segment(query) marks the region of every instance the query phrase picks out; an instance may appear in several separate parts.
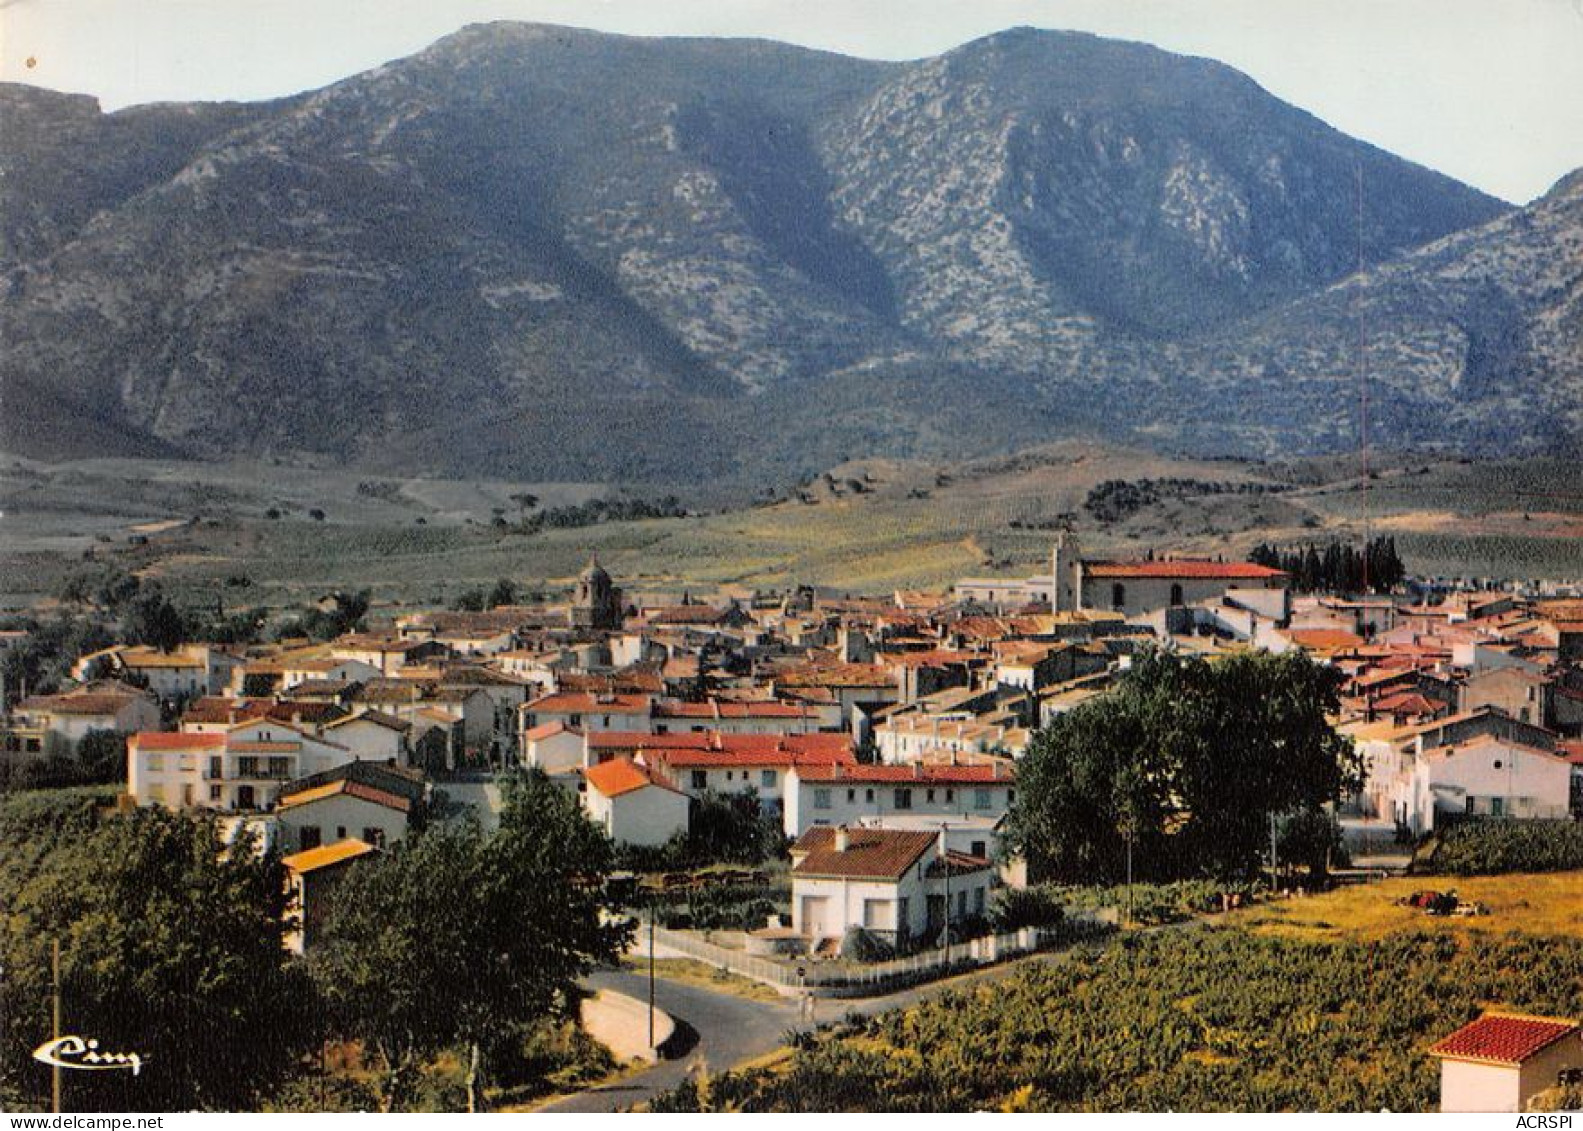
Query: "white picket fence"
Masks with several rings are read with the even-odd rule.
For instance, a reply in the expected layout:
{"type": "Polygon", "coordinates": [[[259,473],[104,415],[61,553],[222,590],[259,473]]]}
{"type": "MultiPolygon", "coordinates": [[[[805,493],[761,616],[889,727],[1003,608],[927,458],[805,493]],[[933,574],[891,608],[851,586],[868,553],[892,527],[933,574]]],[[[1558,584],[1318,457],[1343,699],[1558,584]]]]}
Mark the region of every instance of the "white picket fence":
{"type": "Polygon", "coordinates": [[[1038,950],[1043,942],[1039,928],[1029,927],[1005,934],[985,936],[954,944],[949,949],[939,948],[892,960],[870,963],[765,958],[705,941],[695,933],[655,927],[655,943],[715,966],[787,991],[804,988],[830,996],[862,996],[931,979],[952,971],[987,965],[1038,950]]]}

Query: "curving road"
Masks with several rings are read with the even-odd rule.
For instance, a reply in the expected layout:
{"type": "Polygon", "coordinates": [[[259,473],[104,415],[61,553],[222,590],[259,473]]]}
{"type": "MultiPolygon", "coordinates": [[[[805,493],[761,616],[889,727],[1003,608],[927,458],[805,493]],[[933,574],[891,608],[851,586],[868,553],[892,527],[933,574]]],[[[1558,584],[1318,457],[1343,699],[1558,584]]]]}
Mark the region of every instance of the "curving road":
{"type": "MultiPolygon", "coordinates": [[[[715,1072],[779,1048],[787,1031],[799,1027],[796,1003],[752,1001],[661,978],[656,980],[656,1005],[676,1019],[679,1032],[685,1025],[697,1036],[693,1046],[677,1059],[665,1061],[648,1070],[566,1098],[538,1109],[547,1112],[616,1112],[647,1101],[680,1082],[700,1058],[715,1072]]],[[[599,971],[587,978],[590,988],[612,990],[647,1002],[647,974],[621,971],[599,971]]]]}

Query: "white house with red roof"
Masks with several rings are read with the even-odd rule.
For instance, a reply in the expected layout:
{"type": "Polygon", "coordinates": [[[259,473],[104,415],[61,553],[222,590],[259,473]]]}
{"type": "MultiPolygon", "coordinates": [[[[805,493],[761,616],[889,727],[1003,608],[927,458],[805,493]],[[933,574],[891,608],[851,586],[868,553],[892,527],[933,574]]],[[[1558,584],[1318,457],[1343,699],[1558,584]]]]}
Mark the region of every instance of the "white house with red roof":
{"type": "Polygon", "coordinates": [[[527,701],[518,710],[519,750],[526,750],[525,733],[548,723],[559,722],[584,733],[604,731],[648,732],[652,729],[653,697],[645,694],[595,691],[559,691],[527,701]]]}
{"type": "Polygon", "coordinates": [[[585,811],[615,842],[640,846],[657,846],[665,843],[678,833],[685,833],[689,826],[691,800],[652,769],[627,758],[618,758],[584,769],[586,787],[582,795],[585,811]]]}
{"type": "Polygon", "coordinates": [[[1005,815],[1015,797],[1015,778],[1003,762],[985,765],[913,764],[881,765],[798,765],[788,772],[784,792],[783,822],[786,835],[797,838],[812,828],[856,823],[864,818],[911,815],[988,817],[996,820],[1005,815]]]}
{"type": "Polygon", "coordinates": [[[93,729],[126,733],[155,728],[160,725],[161,713],[157,701],[146,691],[112,680],[100,681],[64,693],[29,697],[16,706],[8,730],[15,735],[33,738],[37,744],[18,748],[41,751],[52,734],[61,742],[74,745],[93,729]]]}
{"type": "Polygon", "coordinates": [[[411,799],[373,784],[348,778],[340,778],[281,797],[275,810],[285,847],[292,851],[304,851],[352,837],[375,847],[384,847],[401,839],[406,833],[413,806],[411,799]]]}
{"type": "Polygon", "coordinates": [[[540,724],[521,733],[520,757],[525,766],[541,769],[552,776],[584,767],[587,753],[584,732],[559,720],[540,724]]]}
{"type": "Polygon", "coordinates": [[[620,757],[633,757],[654,769],[683,792],[695,797],[707,791],[718,794],[756,793],[768,811],[777,812],[782,808],[789,776],[796,767],[810,768],[857,764],[853,742],[846,734],[760,735],[724,734],[715,732],[676,734],[641,734],[602,732],[587,735],[586,765],[594,765],[620,757]]]}
{"type": "Polygon", "coordinates": [[[205,808],[233,811],[255,811],[270,808],[284,783],[356,760],[347,748],[319,737],[304,728],[269,717],[246,718],[221,730],[203,733],[137,732],[127,742],[128,792],[139,805],[163,805],[170,809],[205,808]]]}
{"type": "Polygon", "coordinates": [[[931,831],[882,828],[850,828],[844,826],[811,828],[791,847],[793,929],[816,947],[824,940],[840,940],[856,926],[895,946],[935,938],[949,921],[960,924],[987,915],[994,868],[987,859],[942,847],[941,837],[931,831]]]}
{"type": "Polygon", "coordinates": [[[1522,1113],[1536,1095],[1557,1085],[1565,1074],[1583,1071],[1583,1040],[1578,1022],[1568,1019],[1491,1011],[1442,1039],[1428,1050],[1441,1062],[1441,1112],[1522,1113]]]}

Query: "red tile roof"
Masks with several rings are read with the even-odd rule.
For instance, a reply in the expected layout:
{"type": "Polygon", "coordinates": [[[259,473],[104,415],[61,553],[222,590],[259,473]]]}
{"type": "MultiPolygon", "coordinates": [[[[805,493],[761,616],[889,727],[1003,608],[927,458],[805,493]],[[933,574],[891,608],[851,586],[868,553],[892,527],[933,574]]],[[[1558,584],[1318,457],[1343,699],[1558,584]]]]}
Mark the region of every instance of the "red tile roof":
{"type": "Polygon", "coordinates": [[[925,852],[933,849],[938,842],[937,834],[928,831],[858,828],[846,830],[848,841],[846,851],[836,851],[836,829],[822,826],[809,829],[792,847],[794,858],[801,856],[791,871],[795,878],[862,878],[896,880],[901,878],[925,852]]]}
{"type": "Polygon", "coordinates": [[[348,862],[376,852],[374,846],[357,839],[346,839],[335,843],[306,850],[284,857],[281,862],[289,870],[300,875],[348,862]]]}
{"type": "Polygon", "coordinates": [[[1579,1023],[1560,1019],[1511,1014],[1488,1013],[1439,1041],[1429,1051],[1432,1055],[1450,1058],[1513,1065],[1521,1064],[1549,1046],[1579,1033],[1579,1023]]]}
{"type": "Polygon", "coordinates": [[[606,797],[613,798],[650,786],[680,792],[628,758],[617,758],[588,768],[583,771],[590,786],[606,797]]]}
{"type": "Polygon", "coordinates": [[[199,749],[218,747],[225,747],[228,738],[225,734],[209,733],[138,732],[131,737],[130,743],[140,750],[151,751],[165,751],[199,749]]]}
{"type": "Polygon", "coordinates": [[[1014,780],[1012,773],[997,764],[954,765],[913,763],[909,764],[798,766],[797,773],[800,781],[825,783],[838,781],[859,784],[906,784],[915,782],[922,785],[978,785],[996,783],[1011,785],[1014,780]]]}
{"type": "Polygon", "coordinates": [[[1286,635],[1294,643],[1305,649],[1326,650],[1335,650],[1355,647],[1364,643],[1363,638],[1353,633],[1344,630],[1326,629],[1288,629],[1286,635]]]}
{"type": "Polygon", "coordinates": [[[811,714],[806,706],[772,701],[713,701],[701,703],[681,702],[656,705],[653,713],[655,718],[732,719],[765,718],[805,718],[811,714]]]}
{"type": "Polygon", "coordinates": [[[590,750],[642,752],[646,758],[679,767],[710,766],[809,766],[843,764],[856,765],[854,749],[849,736],[835,733],[817,733],[798,735],[736,735],[713,732],[655,735],[630,732],[596,732],[589,735],[587,741],[590,750]]]}
{"type": "Polygon", "coordinates": [[[1183,560],[1161,561],[1084,561],[1083,566],[1084,575],[1093,578],[1138,578],[1232,580],[1260,580],[1287,576],[1283,571],[1247,562],[1220,562],[1183,560]]]}
{"type": "Polygon", "coordinates": [[[648,714],[651,708],[651,698],[645,695],[592,693],[588,692],[559,692],[544,696],[527,704],[526,710],[533,713],[598,713],[621,714],[648,714]]]}
{"type": "Polygon", "coordinates": [[[28,697],[17,706],[20,711],[79,716],[113,716],[129,703],[140,697],[137,693],[96,692],[28,697]]]}

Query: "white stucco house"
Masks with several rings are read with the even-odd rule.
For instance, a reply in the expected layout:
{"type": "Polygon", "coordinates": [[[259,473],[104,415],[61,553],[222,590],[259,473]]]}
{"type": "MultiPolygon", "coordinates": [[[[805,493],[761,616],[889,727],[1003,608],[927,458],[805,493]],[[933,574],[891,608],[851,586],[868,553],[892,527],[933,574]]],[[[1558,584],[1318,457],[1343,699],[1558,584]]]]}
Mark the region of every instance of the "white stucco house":
{"type": "Polygon", "coordinates": [[[1489,1012],[1436,1043],[1428,1052],[1441,1061],[1441,1112],[1522,1113],[1535,1095],[1557,1085],[1563,1074],[1583,1071],[1583,1041],[1577,1021],[1515,1013],[1489,1012]]]}
{"type": "Polygon", "coordinates": [[[304,851],[352,838],[381,849],[405,836],[414,804],[411,799],[367,783],[346,778],[339,779],[281,796],[275,811],[284,844],[289,851],[304,851]]]}
{"type": "Polygon", "coordinates": [[[583,804],[588,816],[616,842],[640,846],[660,846],[677,833],[688,830],[691,800],[651,770],[627,758],[618,758],[584,769],[586,787],[582,794],[583,804]]]}
{"type": "Polygon", "coordinates": [[[799,837],[814,827],[852,824],[866,818],[896,815],[988,818],[996,820],[1005,815],[1015,797],[1015,780],[1009,763],[998,761],[988,764],[961,765],[916,763],[900,765],[796,765],[787,773],[784,791],[783,826],[788,837],[799,837]]]}
{"type": "Polygon", "coordinates": [[[940,836],[928,830],[835,827],[811,828],[792,848],[792,897],[793,929],[815,946],[826,939],[842,939],[851,928],[860,927],[893,946],[931,940],[942,932],[948,919],[958,924],[987,914],[994,872],[989,860],[942,848],[940,836]]]}

